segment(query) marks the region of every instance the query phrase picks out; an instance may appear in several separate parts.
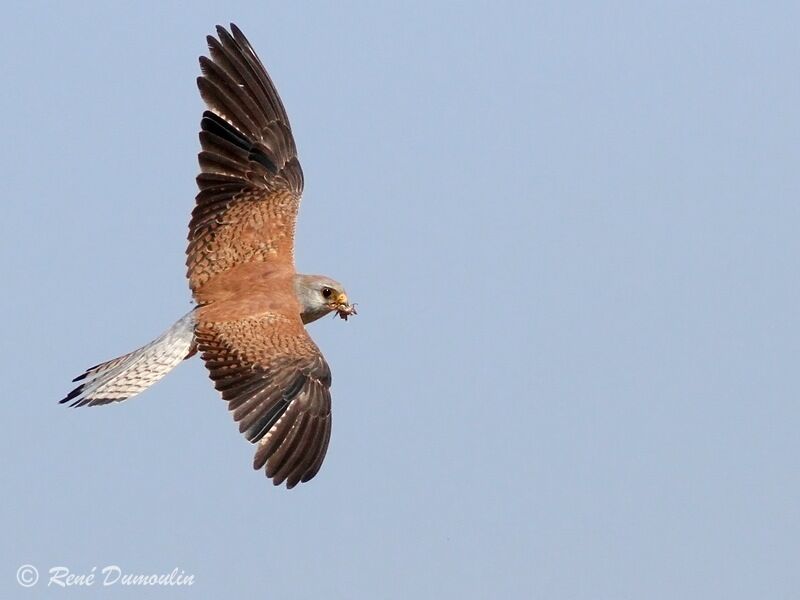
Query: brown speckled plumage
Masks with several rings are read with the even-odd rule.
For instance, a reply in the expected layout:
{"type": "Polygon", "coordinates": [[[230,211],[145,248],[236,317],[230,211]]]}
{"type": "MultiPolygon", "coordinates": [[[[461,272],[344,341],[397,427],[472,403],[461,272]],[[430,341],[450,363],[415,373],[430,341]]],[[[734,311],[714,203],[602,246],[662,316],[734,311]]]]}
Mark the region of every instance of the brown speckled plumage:
{"type": "Polygon", "coordinates": [[[242,191],[226,210],[220,212],[210,224],[194,229],[187,253],[188,276],[193,290],[197,291],[215,275],[244,262],[271,262],[283,265],[292,259],[294,220],[299,200],[289,192],[279,191],[267,195],[261,190],[251,191],[242,191]]]}
{"type": "Polygon", "coordinates": [[[330,433],[330,372],[325,360],[303,326],[293,288],[294,264],[293,249],[295,222],[304,180],[288,118],[275,88],[245,36],[232,24],[230,33],[218,26],[218,38],[208,37],[210,58],[200,58],[202,73],[197,84],[209,109],[201,121],[198,194],[190,225],[187,261],[189,284],[198,303],[196,335],[198,348],[214,382],[246,437],[258,446],[254,467],[263,468],[276,485],[286,481],[288,487],[309,479],[317,472],[325,454],[330,433]]]}
{"type": "Polygon", "coordinates": [[[210,58],[200,57],[202,74],[198,79],[198,86],[209,110],[204,113],[201,123],[199,163],[202,171],[197,179],[199,190],[190,225],[187,263],[190,286],[195,294],[214,276],[238,264],[249,262],[269,262],[293,272],[293,246],[295,222],[303,185],[303,178],[288,118],[276,90],[259,59],[242,33],[232,24],[231,33],[217,26],[218,39],[208,36],[210,58]]]}
{"type": "Polygon", "coordinates": [[[189,284],[197,306],[160,337],[140,349],[91,368],[74,380],[81,383],[61,401],[76,407],[122,401],[148,388],[182,361],[198,352],[245,438],[257,445],[253,467],[263,469],[276,485],[286,482],[288,489],[315,476],[325,458],[331,431],[330,368],[303,326],[335,310],[343,318],[356,313],[340,284],[323,276],[296,275],[294,263],[294,229],[304,181],[288,117],[272,81],[244,35],[234,24],[229,30],[217,26],[217,37],[208,37],[209,57],[201,57],[198,87],[208,109],[201,118],[198,191],[190,223],[186,261],[189,284]]]}
{"type": "Polygon", "coordinates": [[[307,481],[315,475],[325,455],[331,427],[330,392],[331,377],[329,368],[313,341],[306,334],[302,325],[282,314],[268,312],[228,322],[200,322],[196,331],[198,347],[217,389],[222,395],[245,437],[258,446],[253,466],[258,469],[266,467],[266,474],[278,485],[286,481],[289,488],[302,481],[307,481]]]}

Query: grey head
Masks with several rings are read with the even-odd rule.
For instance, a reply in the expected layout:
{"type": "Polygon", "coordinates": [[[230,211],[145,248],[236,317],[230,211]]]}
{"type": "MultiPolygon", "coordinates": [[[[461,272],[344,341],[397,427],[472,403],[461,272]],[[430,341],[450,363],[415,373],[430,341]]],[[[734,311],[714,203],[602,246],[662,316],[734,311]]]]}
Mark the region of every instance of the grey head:
{"type": "Polygon", "coordinates": [[[304,324],[310,323],[335,311],[342,319],[347,320],[349,316],[356,314],[355,305],[351,305],[348,300],[347,295],[342,284],[326,276],[314,275],[296,274],[294,280],[295,292],[301,307],[301,317],[304,324]]]}

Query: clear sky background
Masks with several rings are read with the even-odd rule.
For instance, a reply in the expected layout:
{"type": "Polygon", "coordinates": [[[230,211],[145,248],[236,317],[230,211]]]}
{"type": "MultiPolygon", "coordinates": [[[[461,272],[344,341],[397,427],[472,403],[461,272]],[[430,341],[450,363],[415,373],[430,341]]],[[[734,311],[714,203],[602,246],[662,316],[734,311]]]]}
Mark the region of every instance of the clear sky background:
{"type": "Polygon", "coordinates": [[[197,578],[192,589],[83,589],[70,597],[455,598],[620,599],[797,598],[800,593],[800,408],[798,401],[800,206],[800,11],[795,3],[671,2],[409,4],[264,3],[23,3],[3,5],[0,177],[3,428],[1,597],[41,598],[46,581],[27,591],[14,582],[19,565],[64,566],[79,574],[114,563],[132,574],[184,570],[197,578]],[[326,319],[309,328],[333,368],[334,429],[327,460],[314,481],[287,492],[251,469],[253,449],[241,436],[196,358],[140,397],[112,407],[72,409],[57,404],[81,369],[148,342],[191,307],[184,272],[185,237],[195,192],[197,133],[202,104],[194,84],[206,34],[232,19],[243,28],[274,77],[292,121],[307,182],[297,238],[298,268],[343,280],[361,314],[348,323],[326,319]]]}

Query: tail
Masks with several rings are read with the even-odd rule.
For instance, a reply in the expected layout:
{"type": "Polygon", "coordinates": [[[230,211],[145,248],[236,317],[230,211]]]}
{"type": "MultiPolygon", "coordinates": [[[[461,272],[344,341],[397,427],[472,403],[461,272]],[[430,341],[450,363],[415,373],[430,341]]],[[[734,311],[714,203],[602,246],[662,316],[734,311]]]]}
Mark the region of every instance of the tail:
{"type": "Polygon", "coordinates": [[[130,353],[92,367],[72,381],[83,382],[68,394],[60,403],[72,402],[70,406],[98,405],[122,401],[140,393],[161,379],[181,362],[196,352],[194,335],[195,319],[193,310],[184,316],[158,338],[146,345],[130,353]]]}

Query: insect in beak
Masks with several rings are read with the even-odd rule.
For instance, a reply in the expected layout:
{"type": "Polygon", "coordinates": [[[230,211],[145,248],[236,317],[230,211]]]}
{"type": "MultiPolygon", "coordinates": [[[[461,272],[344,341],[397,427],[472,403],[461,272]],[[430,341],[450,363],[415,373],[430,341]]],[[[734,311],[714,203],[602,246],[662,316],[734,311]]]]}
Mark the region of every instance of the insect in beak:
{"type": "Polygon", "coordinates": [[[335,299],[335,300],[329,303],[329,307],[334,311],[334,317],[338,316],[344,320],[347,320],[349,316],[357,314],[355,304],[351,305],[348,300],[347,295],[343,292],[339,292],[335,299]]]}
{"type": "Polygon", "coordinates": [[[334,317],[338,316],[345,321],[347,321],[349,317],[357,314],[356,308],[356,304],[340,304],[335,308],[334,317]]]}

